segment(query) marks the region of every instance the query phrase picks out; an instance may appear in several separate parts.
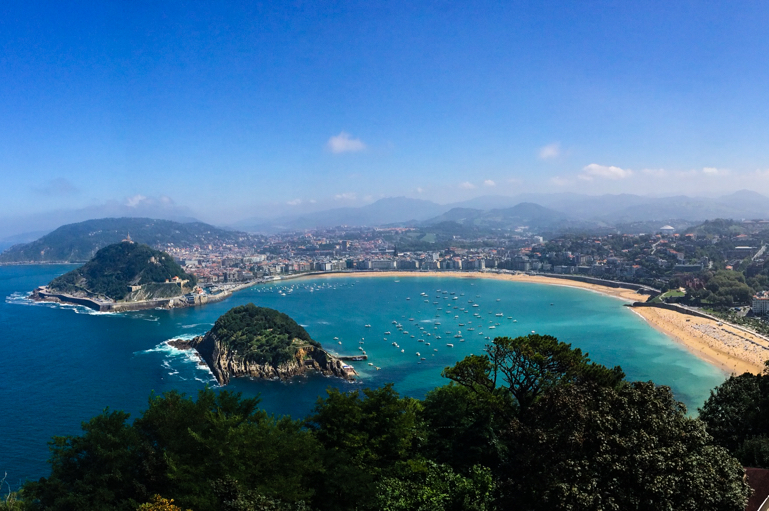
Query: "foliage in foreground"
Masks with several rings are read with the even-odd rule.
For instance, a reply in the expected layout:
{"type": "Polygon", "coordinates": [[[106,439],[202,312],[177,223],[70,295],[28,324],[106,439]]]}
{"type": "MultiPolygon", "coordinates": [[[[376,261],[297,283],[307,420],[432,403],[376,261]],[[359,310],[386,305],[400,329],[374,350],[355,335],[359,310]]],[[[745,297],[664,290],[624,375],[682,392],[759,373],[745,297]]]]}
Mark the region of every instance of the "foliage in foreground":
{"type": "Polygon", "coordinates": [[[444,372],[453,382],[430,392],[423,400],[400,397],[391,385],[347,393],[331,389],[304,422],[275,418],[258,409],[258,401],[227,392],[200,391],[197,402],[174,392],[150,399],[150,408],[130,424],[125,413],[106,411],[83,425],[83,436],[57,437],[51,442],[51,476],[25,485],[22,490],[23,501],[33,510],[134,510],[141,506],[163,505],[155,495],[174,501],[173,505],[196,511],[414,510],[441,511],[512,509],[533,510],[684,510],[743,511],[749,491],[739,462],[724,448],[714,445],[700,420],[687,417],[683,405],[675,401],[669,388],[647,383],[627,383],[619,368],[610,369],[590,361],[587,355],[549,336],[533,335],[514,339],[498,338],[488,347],[485,356],[468,357],[444,372]]]}
{"type": "Polygon", "coordinates": [[[712,391],[709,398],[700,410],[700,418],[705,422],[708,432],[713,436],[715,443],[729,449],[745,466],[769,468],[769,360],[763,374],[758,375],[747,373],[740,375],[733,375],[722,384],[712,391]]]}

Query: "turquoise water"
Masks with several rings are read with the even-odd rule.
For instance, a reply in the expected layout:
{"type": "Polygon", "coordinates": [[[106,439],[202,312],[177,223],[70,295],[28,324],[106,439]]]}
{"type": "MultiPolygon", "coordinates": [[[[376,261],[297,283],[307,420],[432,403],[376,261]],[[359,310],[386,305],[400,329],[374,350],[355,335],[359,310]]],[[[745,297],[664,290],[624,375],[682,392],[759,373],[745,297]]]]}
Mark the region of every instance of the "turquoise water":
{"type": "Polygon", "coordinates": [[[0,313],[2,361],[0,379],[0,474],[7,471],[11,482],[47,475],[47,441],[54,435],[79,434],[79,424],[108,407],[137,413],[146,407],[148,395],[175,389],[191,394],[215,381],[188,353],[169,348],[163,343],[172,338],[191,337],[206,332],[217,318],[233,306],[250,302],[280,310],[292,316],[332,353],[355,354],[365,348],[370,360],[354,363],[361,376],[361,383],[351,383],[315,375],[286,383],[237,379],[227,387],[250,396],[259,394],[267,411],[301,417],[307,414],[328,386],[351,389],[393,382],[400,393],[417,397],[445,382],[440,371],[470,353],[480,354],[489,337],[522,335],[533,331],[550,334],[588,352],[593,360],[611,366],[620,364],[630,380],[650,380],[667,385],[693,411],[725,377],[723,372],[703,362],[650,327],[619,300],[583,290],[534,284],[445,277],[320,278],[295,280],[247,289],[224,301],[201,308],[165,311],[157,310],[118,314],[100,314],[83,308],[31,303],[23,297],[33,288],[72,268],[71,266],[39,266],[0,267],[0,313]],[[408,334],[398,331],[392,321],[400,323],[408,334]]]}

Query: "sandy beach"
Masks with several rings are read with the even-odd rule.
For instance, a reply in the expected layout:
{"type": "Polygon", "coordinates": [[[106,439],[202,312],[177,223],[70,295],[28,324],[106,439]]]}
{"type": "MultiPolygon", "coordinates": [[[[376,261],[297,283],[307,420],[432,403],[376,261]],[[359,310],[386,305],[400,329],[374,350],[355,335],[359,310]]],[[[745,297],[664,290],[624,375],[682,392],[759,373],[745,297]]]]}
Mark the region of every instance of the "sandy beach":
{"type": "MultiPolygon", "coordinates": [[[[769,359],[769,341],[757,335],[753,335],[728,324],[677,312],[653,307],[638,307],[631,310],[647,321],[654,328],[687,348],[691,353],[729,373],[741,374],[745,372],[760,373],[764,367],[764,361],[769,359]]],[[[332,273],[314,276],[328,278],[374,278],[444,277],[474,279],[491,279],[515,282],[523,282],[579,288],[588,290],[617,298],[629,303],[646,301],[648,296],[629,289],[608,287],[590,283],[536,275],[487,273],[427,272],[358,272],[354,273],[332,273]]]]}
{"type": "Polygon", "coordinates": [[[658,308],[644,307],[631,309],[648,321],[651,326],[684,345],[694,354],[702,359],[719,367],[729,373],[741,374],[745,372],[758,373],[762,372],[765,360],[769,359],[769,341],[759,336],[748,333],[729,324],[707,319],[658,308]]]}

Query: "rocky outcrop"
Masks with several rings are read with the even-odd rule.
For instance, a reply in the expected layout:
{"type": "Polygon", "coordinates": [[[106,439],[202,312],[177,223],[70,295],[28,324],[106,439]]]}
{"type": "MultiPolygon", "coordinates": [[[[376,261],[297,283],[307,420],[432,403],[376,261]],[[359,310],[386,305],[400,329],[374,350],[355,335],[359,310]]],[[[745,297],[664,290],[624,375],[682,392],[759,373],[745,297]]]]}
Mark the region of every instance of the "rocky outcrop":
{"type": "Polygon", "coordinates": [[[214,333],[208,332],[189,341],[181,340],[170,341],[169,344],[180,349],[195,349],[210,369],[219,384],[226,385],[232,377],[248,376],[257,378],[286,380],[298,375],[313,371],[319,372],[325,375],[338,377],[352,380],[356,374],[352,368],[337,358],[331,355],[321,348],[310,344],[297,348],[294,356],[286,362],[276,365],[268,363],[259,363],[247,360],[244,356],[231,349],[218,339],[214,333]]]}

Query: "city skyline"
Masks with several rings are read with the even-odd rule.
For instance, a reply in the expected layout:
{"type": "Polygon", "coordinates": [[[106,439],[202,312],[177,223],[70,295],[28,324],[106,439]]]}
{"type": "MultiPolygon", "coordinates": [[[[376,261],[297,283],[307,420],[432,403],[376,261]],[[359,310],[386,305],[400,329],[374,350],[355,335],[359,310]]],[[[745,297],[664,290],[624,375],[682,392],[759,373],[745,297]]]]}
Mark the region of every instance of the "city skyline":
{"type": "Polygon", "coordinates": [[[210,6],[136,4],[128,8],[97,4],[39,9],[17,1],[0,7],[3,82],[0,86],[0,171],[2,175],[0,223],[34,225],[34,218],[67,216],[61,212],[170,211],[220,225],[246,218],[369,204],[382,197],[407,196],[446,204],[479,196],[553,192],[715,196],[743,189],[769,194],[768,132],[760,129],[767,117],[766,84],[769,72],[764,60],[767,7],[759,3],[649,3],[639,6],[611,3],[462,4],[425,3],[397,7],[384,3],[285,6],[281,4],[210,6]]]}

